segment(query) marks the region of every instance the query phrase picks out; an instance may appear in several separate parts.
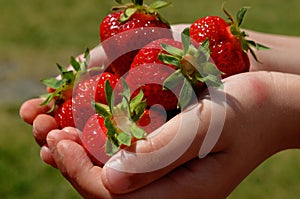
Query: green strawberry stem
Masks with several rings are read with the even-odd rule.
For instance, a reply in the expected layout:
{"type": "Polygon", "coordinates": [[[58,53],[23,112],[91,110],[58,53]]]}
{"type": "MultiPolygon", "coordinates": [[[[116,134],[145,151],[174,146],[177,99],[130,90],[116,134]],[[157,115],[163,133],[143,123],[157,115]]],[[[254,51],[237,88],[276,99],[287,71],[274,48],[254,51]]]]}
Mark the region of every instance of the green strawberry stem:
{"type": "Polygon", "coordinates": [[[143,4],[143,0],[132,0],[132,1],[135,5],[142,6],[143,4]]]}
{"type": "Polygon", "coordinates": [[[207,39],[203,42],[199,48],[197,48],[192,44],[189,33],[189,27],[183,31],[181,35],[182,41],[182,50],[164,43],[161,44],[162,48],[167,54],[163,52],[159,54],[159,58],[163,63],[174,66],[176,67],[176,71],[166,78],[163,84],[163,89],[171,89],[177,86],[181,82],[183,82],[180,92],[178,102],[178,108],[186,108],[192,100],[193,92],[198,92],[200,83],[206,83],[207,86],[212,86],[222,88],[223,85],[221,81],[220,76],[222,73],[210,60],[209,40],[207,39]]]}
{"type": "Polygon", "coordinates": [[[253,58],[258,62],[260,62],[257,57],[253,49],[252,50],[253,46],[256,50],[266,50],[271,49],[268,47],[250,40],[248,40],[245,38],[249,36],[246,32],[241,30],[240,27],[242,24],[242,23],[244,20],[245,15],[249,8],[250,7],[243,7],[237,11],[236,18],[234,19],[230,13],[225,9],[225,5],[223,3],[222,8],[223,12],[225,13],[229,20],[228,24],[230,27],[231,34],[238,38],[241,44],[242,49],[246,54],[249,50],[253,58]]]}
{"type": "Polygon", "coordinates": [[[108,79],[105,83],[105,92],[108,104],[109,105],[105,105],[100,103],[93,102],[94,107],[97,113],[101,115],[105,120],[104,124],[107,129],[107,133],[106,150],[107,155],[111,156],[119,150],[122,145],[129,146],[131,145],[132,138],[141,139],[146,136],[146,132],[141,128],[136,125],[136,124],[143,115],[145,111],[147,105],[143,98],[144,98],[144,94],[142,90],[134,98],[130,100],[130,89],[125,80],[122,78],[122,87],[123,89],[122,93],[123,99],[119,104],[115,105],[114,104],[113,90],[108,79]]]}
{"type": "Polygon", "coordinates": [[[167,24],[169,24],[165,19],[161,17],[157,11],[159,9],[169,6],[171,3],[160,0],[154,2],[150,5],[145,5],[143,0],[132,0],[131,3],[124,4],[122,1],[123,0],[116,0],[117,3],[121,5],[117,6],[115,6],[111,9],[115,11],[124,10],[124,12],[121,16],[119,20],[122,23],[128,21],[131,16],[137,12],[139,12],[153,15],[159,20],[167,24]]]}

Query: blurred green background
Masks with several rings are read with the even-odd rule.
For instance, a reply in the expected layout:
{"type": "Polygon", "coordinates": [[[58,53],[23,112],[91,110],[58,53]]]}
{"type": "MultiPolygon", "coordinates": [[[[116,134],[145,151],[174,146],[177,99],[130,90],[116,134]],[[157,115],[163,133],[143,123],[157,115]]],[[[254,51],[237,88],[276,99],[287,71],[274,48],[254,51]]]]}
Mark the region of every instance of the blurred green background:
{"type": "MultiPolygon", "coordinates": [[[[57,73],[55,63],[67,64],[71,55],[76,55],[84,51],[87,47],[92,48],[99,44],[98,31],[98,26],[101,20],[108,12],[110,7],[115,4],[113,0],[91,0],[87,1],[75,0],[0,0],[0,93],[0,195],[2,199],[24,199],[81,198],[66,180],[65,181],[59,172],[43,163],[39,157],[39,149],[32,136],[30,126],[22,122],[18,115],[18,111],[21,104],[25,100],[43,93],[44,89],[39,82],[39,78],[51,76],[57,73]]],[[[260,198],[271,198],[275,199],[284,198],[299,198],[300,192],[300,171],[300,158],[299,151],[291,150],[277,154],[264,163],[242,182],[229,198],[235,199],[260,198]]],[[[242,6],[246,5],[251,7],[244,24],[249,29],[278,34],[296,35],[300,36],[300,1],[296,0],[227,0],[227,7],[232,13],[242,6]]],[[[160,11],[172,23],[191,23],[202,16],[211,15],[217,15],[224,16],[220,8],[223,0],[173,0],[173,7],[160,11]]]]}

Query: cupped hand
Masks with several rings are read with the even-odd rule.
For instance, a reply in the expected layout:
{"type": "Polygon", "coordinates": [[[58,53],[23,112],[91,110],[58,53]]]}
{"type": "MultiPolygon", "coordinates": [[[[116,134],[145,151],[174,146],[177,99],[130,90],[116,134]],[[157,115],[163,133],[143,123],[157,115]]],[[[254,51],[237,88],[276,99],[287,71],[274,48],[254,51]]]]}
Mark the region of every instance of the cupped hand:
{"type": "Polygon", "coordinates": [[[295,94],[300,88],[300,77],[296,75],[270,72],[251,72],[230,77],[224,81],[224,93],[226,93],[226,103],[222,105],[216,103],[209,98],[204,98],[193,108],[180,114],[165,124],[160,133],[146,140],[139,141],[127,152],[120,152],[118,160],[114,157],[103,168],[93,165],[80,143],[77,130],[70,128],[55,131],[55,124],[51,122],[52,118],[42,113],[46,110],[35,108],[32,113],[25,113],[29,106],[33,107],[39,104],[37,99],[29,101],[22,106],[21,113],[25,121],[34,123],[33,131],[38,133],[40,140],[45,140],[39,144],[45,144],[41,151],[41,156],[44,161],[58,168],[84,198],[197,198],[201,197],[208,198],[224,198],[255,168],[264,160],[279,151],[289,148],[300,148],[299,135],[300,128],[298,124],[300,112],[299,102],[300,96],[295,94]],[[207,156],[199,159],[199,152],[212,121],[212,110],[215,105],[222,115],[226,113],[224,118],[218,118],[223,125],[220,137],[214,137],[218,141],[207,156]],[[173,153],[181,152],[183,147],[185,149],[178,158],[166,165],[158,166],[163,162],[173,153]],[[196,134],[193,129],[188,129],[193,125],[180,126],[186,124],[192,124],[188,118],[193,122],[196,117],[198,121],[196,134]],[[146,157],[132,155],[131,151],[140,154],[149,154],[160,151],[146,157]],[[186,136],[181,134],[182,141],[172,143],[179,135],[179,133],[186,133],[186,136]],[[135,172],[131,168],[136,167],[141,169],[135,172]],[[189,135],[193,138],[191,142],[188,141],[189,135]],[[170,149],[163,150],[165,146],[170,146],[170,149]],[[188,147],[181,143],[191,143],[188,147]],[[180,128],[185,130],[179,132],[180,128]]]}

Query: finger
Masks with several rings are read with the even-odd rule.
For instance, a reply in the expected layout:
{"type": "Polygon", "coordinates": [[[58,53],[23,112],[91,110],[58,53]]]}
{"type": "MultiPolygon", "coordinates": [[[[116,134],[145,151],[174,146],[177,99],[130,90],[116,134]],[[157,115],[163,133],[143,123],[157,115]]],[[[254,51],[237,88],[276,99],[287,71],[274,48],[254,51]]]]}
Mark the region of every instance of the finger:
{"type": "Polygon", "coordinates": [[[101,176],[102,168],[93,165],[82,146],[77,143],[70,140],[62,140],[57,143],[56,149],[53,154],[54,159],[59,168],[62,173],[71,183],[81,195],[85,198],[111,198],[110,193],[106,190],[101,181],[101,176]]]}
{"type": "Polygon", "coordinates": [[[144,140],[138,141],[134,146],[128,149],[132,151],[121,151],[109,160],[104,167],[102,178],[105,185],[111,192],[120,194],[121,193],[128,193],[154,181],[184,163],[198,156],[201,144],[204,138],[205,134],[199,134],[196,132],[206,132],[209,125],[210,117],[209,118],[210,113],[209,109],[204,107],[209,106],[209,102],[207,101],[189,110],[184,112],[174,118],[167,123],[160,129],[152,133],[156,134],[144,140]],[[201,125],[199,125],[199,121],[201,121],[201,125]]]}
{"type": "Polygon", "coordinates": [[[47,143],[48,146],[51,151],[56,150],[56,146],[59,141],[64,140],[71,140],[75,142],[80,143],[81,142],[79,136],[79,130],[75,128],[69,127],[67,127],[61,130],[56,129],[49,132],[46,139],[47,143]]]}
{"type": "Polygon", "coordinates": [[[34,120],[39,114],[43,114],[50,110],[52,105],[51,103],[45,106],[41,106],[41,103],[45,100],[41,98],[36,98],[27,101],[23,103],[20,109],[19,113],[21,117],[26,123],[31,124],[32,124],[34,120]]]}
{"type": "Polygon", "coordinates": [[[57,165],[53,157],[53,153],[56,149],[57,143],[62,140],[70,140],[72,141],[80,144],[81,142],[79,136],[79,130],[75,128],[71,127],[67,127],[62,130],[60,130],[56,129],[51,131],[47,136],[46,141],[47,139],[47,144],[42,147],[40,154],[42,159],[48,164],[57,168],[57,165]]]}
{"type": "Polygon", "coordinates": [[[44,145],[46,146],[42,146],[40,152],[40,156],[43,161],[47,164],[55,168],[57,168],[57,166],[54,159],[53,158],[52,153],[48,146],[44,145]]]}
{"type": "Polygon", "coordinates": [[[33,122],[33,127],[32,132],[33,130],[33,135],[37,143],[41,146],[43,146],[45,143],[46,145],[46,139],[47,135],[50,131],[58,128],[57,122],[56,121],[52,116],[44,114],[41,114],[37,115],[33,122]]]}
{"type": "MultiPolygon", "coordinates": [[[[266,92],[265,73],[254,73],[250,74],[244,74],[227,80],[225,87],[227,102],[215,101],[207,99],[202,100],[200,104],[187,111],[183,112],[165,124],[164,127],[158,130],[158,134],[146,140],[139,141],[131,149],[134,153],[130,153],[130,151],[121,151],[111,158],[104,167],[102,176],[105,186],[114,193],[126,193],[135,190],[152,182],[171,171],[175,168],[200,155],[204,155],[210,152],[219,152],[228,147],[231,141],[229,133],[223,133],[223,125],[228,125],[228,121],[235,121],[237,125],[242,121],[244,125],[248,124],[246,120],[248,114],[258,115],[258,108],[263,112],[263,106],[265,106],[270,93],[266,92]],[[226,116],[226,118],[218,118],[218,112],[226,116]],[[214,132],[219,132],[221,134],[220,141],[214,132]],[[214,126],[221,124],[218,129],[214,131],[214,126]],[[242,84],[244,86],[242,91],[239,86],[242,84]],[[198,154],[202,149],[204,149],[204,153],[198,154]],[[244,116],[239,119],[237,115],[244,116]],[[216,141],[219,142],[215,146],[216,141]]],[[[240,129],[239,125],[233,128],[240,129]]]]}

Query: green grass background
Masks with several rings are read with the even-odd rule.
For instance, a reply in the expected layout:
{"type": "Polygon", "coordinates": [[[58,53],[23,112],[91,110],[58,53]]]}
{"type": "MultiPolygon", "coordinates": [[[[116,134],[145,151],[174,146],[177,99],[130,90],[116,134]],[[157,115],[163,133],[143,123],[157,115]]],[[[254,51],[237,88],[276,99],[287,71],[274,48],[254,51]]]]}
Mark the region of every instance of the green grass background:
{"type": "MultiPolygon", "coordinates": [[[[66,180],[65,181],[59,172],[43,163],[39,157],[39,148],[34,141],[31,132],[31,127],[22,122],[18,115],[18,111],[22,102],[43,92],[43,88],[39,82],[40,78],[55,75],[56,71],[55,63],[67,64],[71,55],[76,55],[84,51],[87,47],[92,48],[99,44],[98,31],[98,26],[101,20],[108,12],[110,7],[114,4],[113,0],[90,0],[86,1],[76,0],[0,0],[0,90],[0,195],[2,199],[50,199],[81,198],[66,180]]],[[[280,199],[285,198],[299,198],[300,192],[300,171],[300,155],[298,150],[291,150],[277,154],[264,163],[242,182],[229,198],[235,199],[266,198],[280,199]]],[[[250,10],[245,21],[245,27],[258,31],[280,34],[295,35],[300,36],[300,1],[296,0],[235,0],[227,0],[227,8],[232,12],[245,5],[250,6],[250,10]]],[[[190,23],[203,16],[210,15],[219,15],[224,16],[220,9],[223,0],[173,0],[173,7],[160,11],[172,23],[190,23]]]]}

